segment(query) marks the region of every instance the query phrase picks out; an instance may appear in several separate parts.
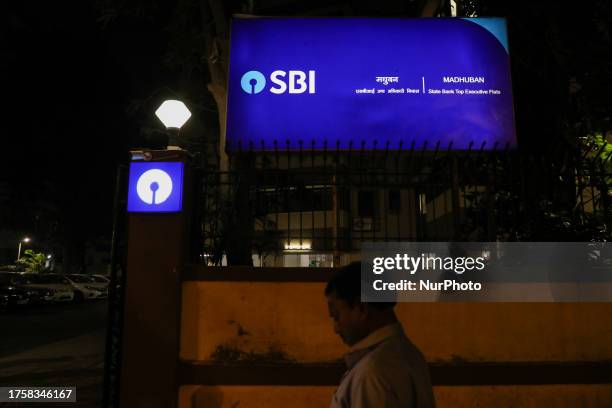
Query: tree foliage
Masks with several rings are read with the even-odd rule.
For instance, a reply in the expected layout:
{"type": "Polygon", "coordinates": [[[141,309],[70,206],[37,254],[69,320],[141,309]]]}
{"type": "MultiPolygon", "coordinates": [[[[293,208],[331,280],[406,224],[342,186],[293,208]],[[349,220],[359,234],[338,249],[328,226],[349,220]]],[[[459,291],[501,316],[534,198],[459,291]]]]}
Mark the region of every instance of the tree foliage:
{"type": "Polygon", "coordinates": [[[43,271],[45,263],[45,253],[38,253],[29,249],[24,251],[24,253],[19,260],[18,259],[16,263],[24,267],[26,272],[39,273],[43,271]]]}

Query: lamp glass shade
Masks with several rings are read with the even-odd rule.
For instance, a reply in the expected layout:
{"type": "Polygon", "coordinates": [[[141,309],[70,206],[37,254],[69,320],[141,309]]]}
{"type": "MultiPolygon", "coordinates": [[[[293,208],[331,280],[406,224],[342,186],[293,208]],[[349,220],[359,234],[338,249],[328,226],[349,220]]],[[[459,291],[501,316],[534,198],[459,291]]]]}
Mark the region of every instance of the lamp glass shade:
{"type": "Polygon", "coordinates": [[[191,116],[191,113],[183,102],[176,100],[165,100],[154,113],[167,128],[175,128],[180,129],[191,116]]]}

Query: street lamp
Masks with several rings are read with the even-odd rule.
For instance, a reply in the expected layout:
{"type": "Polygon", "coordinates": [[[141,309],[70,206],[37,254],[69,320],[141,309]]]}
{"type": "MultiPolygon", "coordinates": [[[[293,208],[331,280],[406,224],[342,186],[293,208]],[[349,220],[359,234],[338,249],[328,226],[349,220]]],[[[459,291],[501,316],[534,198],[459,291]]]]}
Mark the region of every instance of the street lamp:
{"type": "Polygon", "coordinates": [[[168,145],[168,150],[173,150],[180,149],[178,142],[178,138],[181,128],[191,116],[191,113],[183,102],[176,100],[165,100],[155,112],[156,115],[167,129],[169,134],[168,145]]]}
{"type": "Polygon", "coordinates": [[[24,237],[23,239],[19,241],[18,249],[18,253],[17,260],[21,259],[20,258],[22,243],[26,243],[30,242],[30,238],[28,237],[24,237]]]}

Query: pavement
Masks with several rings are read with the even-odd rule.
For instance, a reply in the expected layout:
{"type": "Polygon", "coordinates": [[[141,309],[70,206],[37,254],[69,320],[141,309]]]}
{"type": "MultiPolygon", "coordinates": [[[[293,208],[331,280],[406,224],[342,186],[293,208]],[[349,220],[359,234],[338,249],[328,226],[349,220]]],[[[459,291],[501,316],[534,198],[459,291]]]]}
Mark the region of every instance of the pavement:
{"type": "MultiPolygon", "coordinates": [[[[25,341],[25,349],[6,355],[4,347],[0,347],[3,351],[0,361],[0,386],[76,386],[76,403],[0,403],[0,407],[71,407],[96,408],[101,407],[104,363],[105,337],[105,319],[101,318],[100,311],[107,305],[105,303],[96,305],[85,305],[58,309],[56,314],[52,313],[46,315],[45,322],[68,317],[64,324],[69,330],[45,334],[50,325],[43,325],[39,337],[47,342],[31,346],[33,340],[25,341]],[[90,323],[80,326],[80,330],[74,330],[74,322],[80,322],[84,316],[90,316],[97,324],[90,323]],[[48,341],[59,337],[62,339],[48,341]],[[75,335],[78,331],[82,333],[75,335]]],[[[18,335],[27,331],[13,327],[7,340],[4,336],[0,341],[0,346],[7,342],[14,351],[18,335]]],[[[21,325],[29,327],[28,323],[40,319],[39,313],[21,315],[21,325]]],[[[3,320],[13,316],[1,316],[0,323],[5,328],[3,320]]],[[[29,328],[26,333],[31,334],[29,328]]]]}
{"type": "Polygon", "coordinates": [[[11,356],[29,350],[63,340],[73,338],[102,329],[106,328],[108,303],[104,300],[80,304],[70,303],[27,308],[0,313],[0,327],[2,327],[2,333],[0,337],[0,358],[11,356]]]}

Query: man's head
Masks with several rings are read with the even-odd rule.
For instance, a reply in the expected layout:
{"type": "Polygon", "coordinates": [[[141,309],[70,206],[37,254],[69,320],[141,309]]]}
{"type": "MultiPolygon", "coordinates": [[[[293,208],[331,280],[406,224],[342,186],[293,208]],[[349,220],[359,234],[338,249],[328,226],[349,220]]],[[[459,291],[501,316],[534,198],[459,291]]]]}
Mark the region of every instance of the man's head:
{"type": "Polygon", "coordinates": [[[380,303],[362,303],[360,299],[361,295],[361,262],[353,262],[337,271],[327,284],[325,291],[328,303],[329,314],[334,323],[334,330],[348,346],[352,346],[373,331],[396,320],[393,310],[396,302],[380,303]]]}

